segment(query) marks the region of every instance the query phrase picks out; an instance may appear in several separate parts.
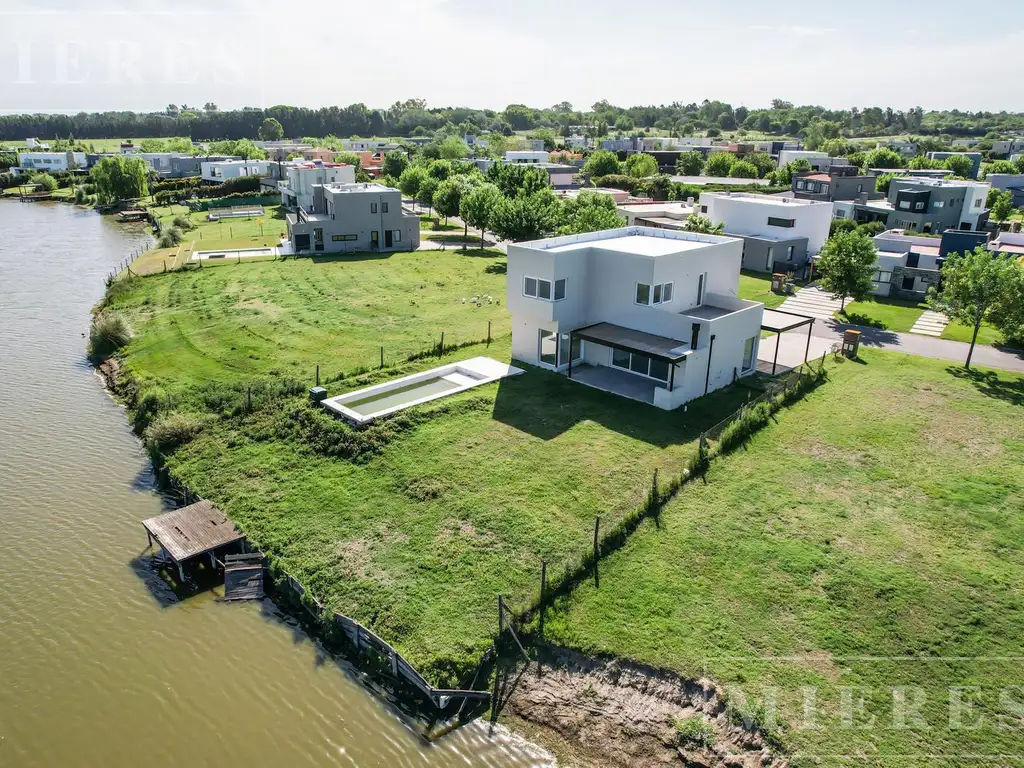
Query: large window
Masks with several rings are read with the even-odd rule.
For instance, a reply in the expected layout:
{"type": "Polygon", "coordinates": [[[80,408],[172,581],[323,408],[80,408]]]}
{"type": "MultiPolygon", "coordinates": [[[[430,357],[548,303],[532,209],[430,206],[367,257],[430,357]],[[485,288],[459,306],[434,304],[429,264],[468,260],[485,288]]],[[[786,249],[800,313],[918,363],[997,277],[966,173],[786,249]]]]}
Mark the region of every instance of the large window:
{"type": "Polygon", "coordinates": [[[356,234],[346,234],[342,235],[332,235],[332,241],[338,242],[347,241],[355,241],[359,238],[356,234]]]}
{"type": "Polygon", "coordinates": [[[523,292],[525,296],[548,301],[559,301],[565,298],[566,294],[566,279],[558,279],[554,281],[554,287],[549,280],[525,276],[524,279],[524,285],[523,292]]]}
{"type": "Polygon", "coordinates": [[[673,293],[673,282],[652,285],[640,283],[636,283],[635,299],[635,303],[648,306],[652,306],[667,303],[672,301],[673,293]]]}
{"type": "Polygon", "coordinates": [[[652,358],[645,355],[617,349],[612,349],[612,366],[646,377],[665,382],[669,380],[669,365],[667,361],[652,358]]]}
{"type": "Polygon", "coordinates": [[[795,226],[795,219],[787,219],[776,217],[768,217],[767,222],[769,226],[791,228],[795,226]]]}
{"type": "Polygon", "coordinates": [[[555,366],[557,357],[557,335],[552,331],[541,329],[539,331],[539,360],[542,365],[555,366]]]}
{"type": "Polygon", "coordinates": [[[754,353],[757,337],[751,337],[746,340],[744,346],[742,369],[745,373],[753,369],[754,363],[754,353]]]}
{"type": "Polygon", "coordinates": [[[892,272],[885,270],[876,270],[872,278],[872,281],[878,283],[890,283],[891,281],[892,272]]]}

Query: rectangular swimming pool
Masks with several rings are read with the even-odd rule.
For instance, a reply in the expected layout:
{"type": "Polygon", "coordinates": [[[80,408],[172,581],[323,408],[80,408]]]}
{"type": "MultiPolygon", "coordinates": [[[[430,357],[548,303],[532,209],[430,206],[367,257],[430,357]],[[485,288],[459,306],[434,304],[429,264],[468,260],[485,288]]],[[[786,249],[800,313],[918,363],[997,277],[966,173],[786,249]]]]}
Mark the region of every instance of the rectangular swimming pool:
{"type": "Polygon", "coordinates": [[[323,400],[321,405],[351,422],[360,425],[407,408],[523,372],[522,370],[486,357],[478,357],[458,363],[454,363],[427,371],[323,400]]]}

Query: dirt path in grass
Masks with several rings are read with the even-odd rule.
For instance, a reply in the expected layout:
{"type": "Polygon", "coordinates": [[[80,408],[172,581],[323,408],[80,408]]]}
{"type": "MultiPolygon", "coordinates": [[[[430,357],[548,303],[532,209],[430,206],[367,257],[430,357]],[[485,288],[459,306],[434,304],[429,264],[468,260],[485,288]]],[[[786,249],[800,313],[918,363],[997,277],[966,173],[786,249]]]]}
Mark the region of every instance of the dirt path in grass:
{"type": "Polygon", "coordinates": [[[545,650],[546,659],[539,676],[534,664],[520,676],[506,709],[512,716],[568,742],[574,755],[585,765],[617,765],[632,768],[652,768],[669,764],[715,768],[730,766],[784,768],[789,764],[768,747],[762,734],[731,722],[722,692],[712,681],[688,679],[641,665],[618,660],[598,660],[567,649],[545,650]]]}

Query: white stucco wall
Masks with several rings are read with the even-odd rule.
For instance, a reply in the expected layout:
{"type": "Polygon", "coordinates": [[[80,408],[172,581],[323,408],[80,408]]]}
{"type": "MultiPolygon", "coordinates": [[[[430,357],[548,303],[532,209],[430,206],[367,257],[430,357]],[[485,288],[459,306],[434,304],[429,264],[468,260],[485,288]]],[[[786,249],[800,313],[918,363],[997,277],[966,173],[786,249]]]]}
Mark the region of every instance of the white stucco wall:
{"type": "Polygon", "coordinates": [[[706,214],[715,224],[722,223],[727,233],[791,239],[805,237],[808,241],[808,254],[812,256],[818,253],[828,238],[834,205],[826,201],[801,200],[763,195],[736,193],[702,193],[700,197],[700,208],[708,207],[706,214]],[[782,227],[769,225],[769,217],[793,221],[793,227],[782,227]]]}

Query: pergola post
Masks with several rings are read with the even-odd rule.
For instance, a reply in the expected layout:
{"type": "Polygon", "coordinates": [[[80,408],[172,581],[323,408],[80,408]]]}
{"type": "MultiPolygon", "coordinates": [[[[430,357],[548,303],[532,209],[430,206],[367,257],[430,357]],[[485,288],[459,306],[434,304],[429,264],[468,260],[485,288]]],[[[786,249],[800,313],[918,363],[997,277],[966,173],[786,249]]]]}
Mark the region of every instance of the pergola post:
{"type": "Polygon", "coordinates": [[[809,351],[814,320],[812,319],[808,326],[808,332],[806,345],[805,350],[805,357],[804,361],[805,365],[808,361],[809,351]]]}
{"type": "Polygon", "coordinates": [[[780,343],[781,341],[781,333],[776,333],[776,346],[773,358],[772,375],[774,376],[776,372],[777,361],[780,343]]]}
{"type": "Polygon", "coordinates": [[[573,361],[572,348],[573,333],[571,330],[568,335],[569,341],[568,368],[568,378],[571,379],[572,377],[572,365],[573,361]]]}
{"type": "Polygon", "coordinates": [[[670,369],[669,392],[672,392],[674,389],[674,375],[676,366],[674,362],[670,362],[670,369]]]}

